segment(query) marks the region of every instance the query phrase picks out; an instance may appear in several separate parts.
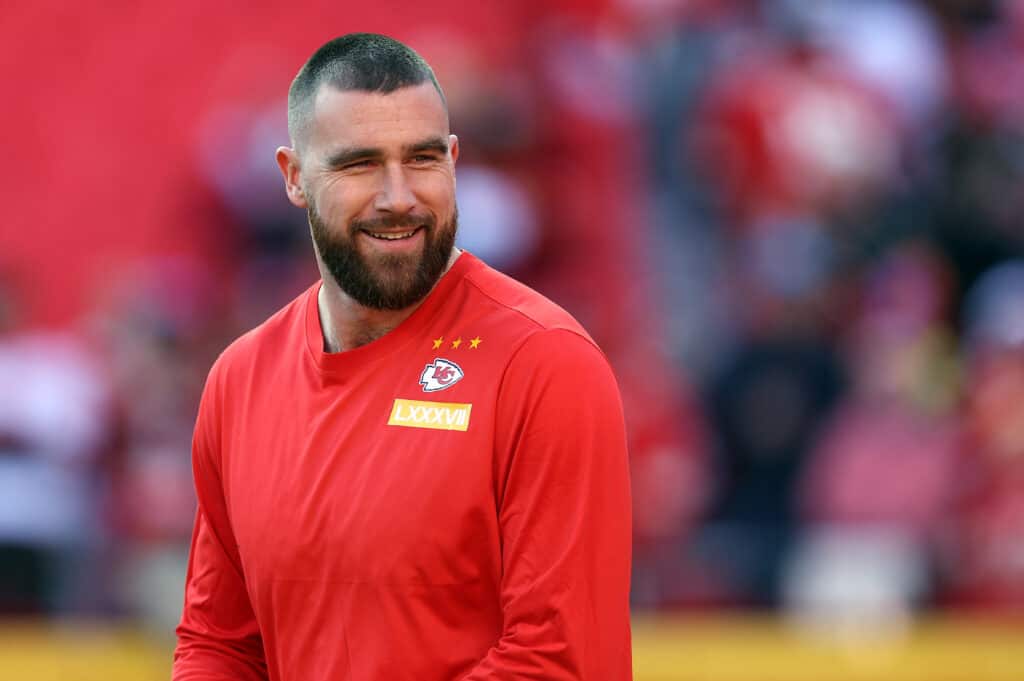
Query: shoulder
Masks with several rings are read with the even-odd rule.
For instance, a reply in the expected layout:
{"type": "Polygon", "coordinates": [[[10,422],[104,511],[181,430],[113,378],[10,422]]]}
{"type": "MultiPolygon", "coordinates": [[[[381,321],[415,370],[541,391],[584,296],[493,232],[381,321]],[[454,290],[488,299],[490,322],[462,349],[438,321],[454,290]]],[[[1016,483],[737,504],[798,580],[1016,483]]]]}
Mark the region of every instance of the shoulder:
{"type": "Polygon", "coordinates": [[[495,320],[504,330],[505,342],[512,347],[517,347],[533,336],[539,336],[534,342],[551,343],[574,336],[597,349],[597,345],[581,324],[567,311],[543,295],[526,285],[488,266],[474,258],[474,263],[465,276],[465,283],[472,289],[475,296],[474,307],[495,320]]]}
{"type": "Polygon", "coordinates": [[[580,323],[568,312],[535,290],[475,260],[464,278],[472,298],[465,307],[472,310],[474,315],[487,319],[486,325],[500,342],[505,360],[500,384],[502,393],[517,391],[527,383],[535,389],[558,384],[586,389],[596,388],[617,393],[617,386],[610,366],[602,351],[580,323]]]}
{"type": "Polygon", "coordinates": [[[525,391],[542,393],[552,391],[561,393],[576,400],[591,400],[601,395],[614,396],[618,400],[618,385],[608,360],[598,347],[586,336],[573,330],[564,328],[551,328],[536,331],[525,338],[512,354],[506,367],[501,383],[500,393],[525,391]]]}

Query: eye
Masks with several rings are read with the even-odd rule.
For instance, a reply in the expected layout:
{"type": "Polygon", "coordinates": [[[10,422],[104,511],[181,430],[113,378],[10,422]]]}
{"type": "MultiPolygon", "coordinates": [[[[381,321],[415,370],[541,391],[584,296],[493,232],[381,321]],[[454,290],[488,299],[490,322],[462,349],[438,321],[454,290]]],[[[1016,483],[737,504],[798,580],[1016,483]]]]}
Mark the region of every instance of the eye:
{"type": "Polygon", "coordinates": [[[412,157],[412,161],[416,163],[427,163],[436,161],[437,157],[433,155],[427,154],[419,154],[412,157]]]}

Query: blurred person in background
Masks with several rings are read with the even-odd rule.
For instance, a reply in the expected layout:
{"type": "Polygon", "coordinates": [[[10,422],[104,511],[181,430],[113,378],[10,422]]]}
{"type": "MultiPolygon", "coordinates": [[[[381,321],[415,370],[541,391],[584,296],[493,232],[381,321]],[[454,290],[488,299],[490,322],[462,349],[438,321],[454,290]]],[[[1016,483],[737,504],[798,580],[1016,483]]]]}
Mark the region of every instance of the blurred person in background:
{"type": "Polygon", "coordinates": [[[912,241],[893,248],[875,265],[864,270],[859,290],[863,293],[840,340],[852,384],[813,443],[809,464],[800,476],[795,501],[804,527],[784,567],[783,588],[786,606],[804,623],[828,631],[857,634],[887,635],[905,628],[918,608],[934,599],[936,568],[955,488],[957,444],[960,436],[956,409],[959,385],[955,340],[950,321],[952,281],[949,265],[933,248],[912,241]]]}
{"type": "Polygon", "coordinates": [[[164,637],[180,617],[183,564],[187,561],[188,541],[194,519],[192,473],[188,457],[194,415],[206,371],[234,330],[223,293],[210,271],[194,258],[164,256],[129,261],[113,272],[96,293],[94,306],[84,328],[95,346],[105,348],[104,368],[113,391],[117,436],[106,467],[108,485],[102,516],[111,541],[104,548],[109,565],[106,592],[114,612],[132,614],[150,633],[164,637]]]}
{"type": "Polygon", "coordinates": [[[1020,85],[1024,80],[1024,7],[1013,0],[966,3],[949,0],[933,0],[942,18],[951,63],[952,103],[938,131],[930,180],[935,237],[960,274],[961,291],[966,291],[983,273],[1009,257],[1024,257],[1024,231],[1021,218],[1024,213],[1024,97],[1020,85]]]}
{"type": "Polygon", "coordinates": [[[942,568],[945,581],[944,601],[961,607],[1007,613],[1020,613],[1024,608],[1024,469],[1024,260],[1011,260],[1000,263],[983,274],[964,299],[966,391],[963,406],[964,430],[958,470],[960,480],[942,568]]]}
{"type": "Polygon", "coordinates": [[[834,351],[819,340],[809,336],[780,334],[751,341],[740,349],[711,384],[709,399],[716,437],[717,489],[709,521],[695,539],[712,572],[722,581],[722,604],[767,607],[778,604],[781,567],[796,535],[797,521],[791,501],[798,479],[811,454],[811,446],[844,386],[843,370],[834,351]]]}
{"type": "Polygon", "coordinates": [[[584,330],[562,309],[454,247],[457,225],[454,167],[459,151],[440,87],[429,66],[408,47],[380,34],[350,34],[324,44],[303,66],[289,91],[289,128],[293,146],[276,153],[290,202],[306,209],[322,280],[225,351],[211,369],[196,425],[192,457],[199,501],[173,676],[182,679],[224,674],[255,679],[415,676],[424,679],[481,679],[526,672],[552,679],[631,678],[629,619],[630,505],[625,432],[618,389],[607,362],[584,330]]]}
{"type": "Polygon", "coordinates": [[[105,607],[103,570],[98,565],[98,549],[106,540],[101,514],[107,490],[103,469],[104,457],[113,443],[112,389],[94,353],[75,334],[60,332],[22,331],[17,324],[18,300],[13,286],[0,285],[0,614],[64,614],[90,612],[105,607]]]}

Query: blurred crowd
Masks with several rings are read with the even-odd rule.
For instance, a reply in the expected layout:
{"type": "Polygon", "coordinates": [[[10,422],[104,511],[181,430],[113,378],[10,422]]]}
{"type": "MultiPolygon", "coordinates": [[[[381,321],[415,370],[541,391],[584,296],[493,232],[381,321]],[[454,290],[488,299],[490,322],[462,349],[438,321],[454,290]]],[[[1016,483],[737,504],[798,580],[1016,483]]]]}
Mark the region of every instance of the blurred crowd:
{"type": "MultiPolygon", "coordinates": [[[[43,183],[44,199],[14,214],[0,250],[0,613],[84,613],[139,617],[164,630],[178,618],[194,504],[189,453],[192,424],[206,372],[222,347],[304,289],[316,277],[304,215],[287,203],[272,151],[287,141],[285,99],[289,79],[316,44],[349,30],[378,30],[408,41],[435,66],[463,149],[458,168],[459,245],[553,298],[580,319],[605,350],[619,377],[630,435],[635,530],[633,599],[636,610],[772,608],[817,625],[899,627],[921,612],[952,609],[1024,614],[1024,2],[1013,0],[575,0],[475,3],[410,3],[405,15],[312,3],[300,22],[289,9],[212,9],[196,1],[136,9],[131,37],[112,9],[78,9],[58,23],[83,27],[78,63],[115,73],[98,96],[119,113],[69,148],[24,137],[54,167],[19,181],[43,183]],[[108,192],[105,213],[81,208],[108,192]]],[[[61,90],[36,71],[19,80],[41,108],[61,90]]],[[[72,101],[37,116],[63,127],[89,118],[72,101]]],[[[46,7],[20,11],[9,30],[45,23],[46,7]]]]}

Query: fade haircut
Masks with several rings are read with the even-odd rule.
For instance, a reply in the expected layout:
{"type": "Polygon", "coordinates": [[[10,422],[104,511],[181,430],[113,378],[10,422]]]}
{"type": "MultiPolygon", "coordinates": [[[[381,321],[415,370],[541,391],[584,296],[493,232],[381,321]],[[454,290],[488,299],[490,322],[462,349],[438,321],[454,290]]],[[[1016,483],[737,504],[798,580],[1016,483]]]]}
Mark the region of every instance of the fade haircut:
{"type": "Polygon", "coordinates": [[[311,121],[315,97],[324,83],[341,91],[357,91],[389,93],[401,88],[418,85],[430,81],[437,91],[446,110],[446,99],[432,69],[422,57],[406,45],[387,36],[370,33],[351,33],[329,41],[319,48],[301,68],[290,86],[288,98],[288,129],[293,145],[298,145],[311,121]]]}

